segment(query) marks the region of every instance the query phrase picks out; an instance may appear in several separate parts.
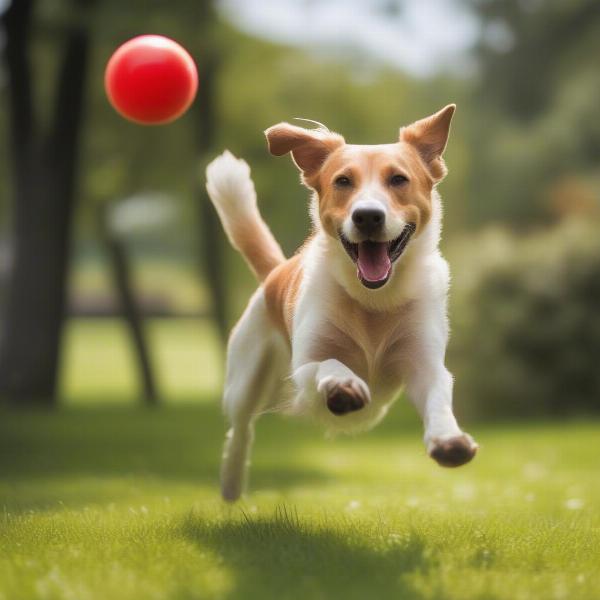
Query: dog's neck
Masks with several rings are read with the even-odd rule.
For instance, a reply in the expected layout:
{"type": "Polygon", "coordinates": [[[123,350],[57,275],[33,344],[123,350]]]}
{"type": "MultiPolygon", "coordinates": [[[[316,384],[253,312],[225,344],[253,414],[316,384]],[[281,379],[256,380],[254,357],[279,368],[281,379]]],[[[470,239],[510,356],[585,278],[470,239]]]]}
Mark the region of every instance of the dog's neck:
{"type": "Polygon", "coordinates": [[[328,286],[333,282],[342,288],[348,296],[368,310],[380,312],[392,312],[412,300],[420,298],[421,294],[422,284],[427,275],[429,261],[439,255],[439,244],[442,212],[440,195],[435,190],[432,194],[432,216],[421,232],[410,241],[403,254],[394,265],[392,275],[385,286],[375,290],[369,289],[362,285],[356,276],[356,265],[352,263],[340,242],[326,233],[315,218],[315,209],[311,210],[317,231],[309,243],[304,263],[304,267],[310,278],[319,280],[323,286],[328,286]]]}

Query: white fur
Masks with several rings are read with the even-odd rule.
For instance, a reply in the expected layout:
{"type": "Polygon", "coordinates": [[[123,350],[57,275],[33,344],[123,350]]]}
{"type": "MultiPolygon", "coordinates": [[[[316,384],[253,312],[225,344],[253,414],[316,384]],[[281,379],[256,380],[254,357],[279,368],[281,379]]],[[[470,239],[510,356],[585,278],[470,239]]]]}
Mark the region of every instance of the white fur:
{"type": "MultiPolygon", "coordinates": [[[[290,356],[287,344],[268,316],[262,287],[256,292],[232,335],[229,344],[224,407],[231,424],[225,447],[222,472],[222,493],[227,500],[235,500],[243,491],[249,450],[253,439],[253,421],[266,407],[274,403],[287,404],[281,396],[281,385],[291,372],[295,393],[289,409],[292,413],[310,415],[331,431],[352,432],[371,428],[383,418],[402,383],[423,420],[426,449],[431,453],[440,442],[462,437],[475,448],[473,440],[461,431],[452,412],[452,377],[443,364],[448,335],[446,301],[449,282],[448,266],[438,249],[441,225],[441,201],[435,189],[432,195],[432,217],[422,232],[411,240],[402,256],[394,265],[390,281],[382,289],[368,290],[356,278],[356,266],[349,259],[339,241],[332,238],[319,228],[303,253],[303,276],[293,316],[290,356]],[[374,355],[369,357],[369,377],[367,382],[336,358],[315,362],[312,352],[326,325],[338,309],[333,299],[341,288],[367,311],[392,315],[402,313],[401,320],[390,317],[388,337],[374,355]],[[340,383],[356,385],[367,400],[365,407],[342,417],[334,415],[326,407],[327,392],[340,383]],[[397,380],[394,385],[384,384],[381,375],[382,354],[398,340],[406,340],[397,358],[397,380]]],[[[247,164],[227,152],[215,160],[207,169],[209,193],[228,232],[233,220],[259,219],[254,189],[247,164]]],[[[310,212],[316,222],[318,215],[314,198],[310,212]]],[[[404,224],[394,223],[398,230],[394,237],[398,236],[404,224]]]]}
{"type": "Polygon", "coordinates": [[[250,301],[248,307],[232,332],[228,346],[226,378],[223,399],[223,406],[231,426],[226,438],[221,475],[222,496],[228,500],[236,500],[244,489],[248,462],[248,455],[253,439],[255,418],[272,403],[286,375],[289,361],[289,352],[283,338],[273,327],[267,315],[263,291],[260,287],[250,301]]]}
{"type": "Polygon", "coordinates": [[[232,245],[237,248],[233,233],[234,224],[260,219],[256,201],[256,194],[254,184],[250,176],[250,168],[244,160],[235,158],[232,153],[227,150],[211,162],[206,169],[207,185],[207,190],[222,222],[224,228],[232,245]]]}

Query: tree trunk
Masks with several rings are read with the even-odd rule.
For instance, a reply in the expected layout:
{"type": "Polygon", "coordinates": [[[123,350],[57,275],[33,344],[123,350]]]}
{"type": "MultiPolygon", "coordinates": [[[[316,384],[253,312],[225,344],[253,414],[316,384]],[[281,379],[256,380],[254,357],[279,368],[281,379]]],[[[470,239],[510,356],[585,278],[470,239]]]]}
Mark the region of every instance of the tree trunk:
{"type": "MultiPolygon", "coordinates": [[[[224,234],[217,214],[209,199],[204,186],[204,179],[202,174],[201,187],[199,193],[199,205],[201,228],[201,251],[204,261],[204,273],[208,282],[214,317],[221,339],[225,345],[228,336],[226,270],[224,262],[223,241],[224,234]]],[[[218,59],[215,53],[208,51],[202,66],[201,81],[196,107],[199,125],[198,130],[198,146],[202,164],[206,162],[209,150],[213,148],[214,142],[214,131],[217,118],[214,101],[216,77],[218,66],[218,59]]]]}
{"type": "Polygon", "coordinates": [[[110,259],[110,269],[113,282],[113,286],[118,298],[122,315],[128,326],[134,353],[136,357],[142,389],[143,399],[148,406],[156,406],[158,402],[158,396],[155,383],[152,366],[143,327],[143,320],[139,306],[136,300],[131,281],[131,270],[126,250],[121,240],[115,235],[111,233],[104,212],[100,212],[100,224],[101,234],[110,259]]]}
{"type": "Polygon", "coordinates": [[[12,266],[8,289],[3,334],[0,344],[0,395],[20,405],[37,404],[52,406],[55,402],[61,335],[66,306],[66,279],[68,267],[75,182],[89,41],[87,31],[75,24],[67,34],[62,63],[58,76],[53,117],[49,133],[42,138],[35,128],[28,49],[33,0],[20,0],[12,3],[2,18],[6,34],[5,59],[8,73],[12,153],[14,163],[12,229],[12,266]]]}

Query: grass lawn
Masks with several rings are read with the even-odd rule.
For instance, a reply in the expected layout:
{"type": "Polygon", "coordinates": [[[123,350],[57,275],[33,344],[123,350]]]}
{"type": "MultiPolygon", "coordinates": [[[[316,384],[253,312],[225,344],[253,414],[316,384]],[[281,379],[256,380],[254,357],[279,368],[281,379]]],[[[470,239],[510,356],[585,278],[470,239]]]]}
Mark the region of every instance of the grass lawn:
{"type": "MultiPolygon", "coordinates": [[[[60,388],[63,402],[69,405],[80,405],[89,403],[116,404],[138,404],[139,384],[135,358],[126,325],[122,319],[92,319],[72,318],[67,321],[60,388]]],[[[145,330],[161,398],[168,402],[178,402],[182,399],[196,401],[203,397],[214,396],[215,390],[220,388],[223,375],[223,360],[219,348],[218,335],[213,324],[209,320],[188,318],[190,319],[146,319],[145,330]]]]}
{"type": "Polygon", "coordinates": [[[474,464],[458,470],[442,470],[423,454],[417,421],[399,408],[377,431],[360,437],[325,440],[313,427],[268,415],[259,424],[250,495],[236,506],[223,505],[216,490],[223,426],[217,403],[174,405],[148,412],[132,406],[70,406],[55,414],[0,412],[0,600],[40,599],[88,600],[226,598],[237,599],[301,598],[554,599],[577,600],[600,598],[600,473],[598,459],[600,422],[588,422],[470,427],[483,446],[474,464]]]}

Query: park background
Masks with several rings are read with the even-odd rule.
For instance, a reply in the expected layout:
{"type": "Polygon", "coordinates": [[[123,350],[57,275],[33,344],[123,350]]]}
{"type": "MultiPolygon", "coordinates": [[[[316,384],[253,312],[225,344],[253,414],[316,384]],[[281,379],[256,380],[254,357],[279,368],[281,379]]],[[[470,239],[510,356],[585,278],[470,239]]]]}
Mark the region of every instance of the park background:
{"type": "Polygon", "coordinates": [[[218,1],[152,0],[0,0],[2,61],[0,84],[0,501],[1,507],[0,598],[140,597],[154,590],[156,597],[365,596],[365,579],[344,579],[343,562],[354,572],[364,566],[379,597],[404,592],[404,597],[517,598],[503,583],[510,578],[524,597],[593,597],[600,584],[590,565],[598,552],[600,481],[597,464],[600,398],[600,6],[594,0],[284,0],[218,1]],[[218,461],[225,427],[218,406],[226,337],[256,284],[240,257],[229,247],[204,189],[204,165],[225,147],[249,161],[262,212],[288,256],[308,232],[307,194],[290,159],[269,156],[262,132],[273,123],[300,117],[318,120],[354,143],[393,142],[399,127],[453,102],[458,104],[446,156],[450,176],[440,185],[445,211],[442,247],[453,273],[448,364],[456,376],[455,407],[464,424],[482,444],[481,456],[463,472],[441,472],[423,456],[418,419],[402,399],[382,427],[362,438],[327,441],[317,429],[269,415],[259,429],[251,492],[243,513],[227,512],[217,500],[218,461]],[[122,120],[106,102],[102,69],[118,44],[141,33],[159,33],[176,39],[190,51],[199,68],[200,91],[189,113],[169,126],[141,127],[122,120]],[[323,503],[353,522],[339,522],[318,512],[323,503]],[[144,561],[157,561],[164,576],[147,574],[144,561]],[[461,550],[452,556],[448,540],[461,542],[461,550]],[[104,540],[105,552],[93,546],[93,534],[104,540]],[[254,557],[259,546],[265,552],[264,565],[254,557]],[[515,543],[505,539],[508,520],[515,543]],[[84,547],[96,560],[80,558],[84,547]]]}

